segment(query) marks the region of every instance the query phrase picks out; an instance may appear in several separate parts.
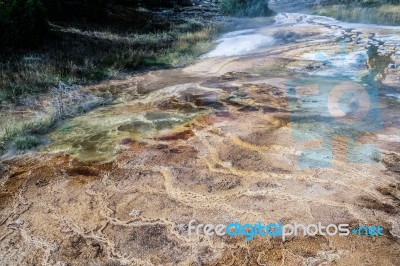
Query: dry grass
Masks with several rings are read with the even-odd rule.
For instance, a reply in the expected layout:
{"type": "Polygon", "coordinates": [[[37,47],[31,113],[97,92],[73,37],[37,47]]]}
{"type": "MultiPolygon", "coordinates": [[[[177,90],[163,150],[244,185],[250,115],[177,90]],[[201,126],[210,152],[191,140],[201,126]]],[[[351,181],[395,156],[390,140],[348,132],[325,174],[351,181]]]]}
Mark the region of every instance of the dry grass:
{"type": "Polygon", "coordinates": [[[53,126],[56,122],[55,116],[49,115],[50,116],[45,116],[37,119],[17,121],[12,118],[10,118],[4,121],[2,126],[2,130],[0,134],[0,150],[4,150],[9,142],[20,139],[24,138],[28,134],[40,133],[44,133],[53,126]]]}
{"type": "MultiPolygon", "coordinates": [[[[151,25],[147,25],[148,29],[146,32],[135,28],[134,21],[130,21],[132,26],[110,25],[97,25],[57,23],[52,24],[51,34],[45,44],[38,49],[30,51],[16,51],[0,53],[0,104],[17,102],[21,96],[39,92],[46,92],[50,88],[56,86],[60,81],[69,84],[86,84],[120,76],[128,72],[149,66],[158,67],[172,67],[181,66],[190,62],[201,54],[207,52],[212,46],[211,42],[218,29],[218,24],[199,18],[188,18],[182,16],[168,20],[167,26],[161,27],[156,23],[152,30],[151,25]]],[[[160,18],[155,19],[159,23],[160,18]]]]}
{"type": "Polygon", "coordinates": [[[45,134],[51,130],[62,120],[76,116],[112,101],[109,95],[103,97],[81,93],[79,89],[71,84],[88,84],[111,78],[117,78],[131,71],[149,67],[155,68],[175,67],[182,66],[191,62],[212,48],[212,40],[219,30],[219,24],[214,21],[184,16],[180,16],[169,21],[164,28],[154,25],[157,30],[151,30],[151,25],[145,30],[116,25],[109,27],[76,23],[71,25],[64,23],[52,24],[51,35],[43,47],[30,51],[12,51],[12,53],[0,53],[0,108],[2,112],[0,128],[0,150],[4,150],[17,140],[21,142],[19,146],[30,145],[31,140],[30,136],[45,134]],[[23,108],[36,115],[22,118],[11,111],[7,111],[10,105],[14,111],[23,108]],[[42,102],[47,106],[43,111],[42,102]]]}
{"type": "Polygon", "coordinates": [[[332,17],[342,21],[353,22],[358,22],[379,24],[390,25],[400,25],[400,5],[383,5],[375,7],[348,6],[340,5],[333,5],[331,6],[320,6],[314,8],[314,14],[319,15],[325,16],[332,17]]]}
{"type": "Polygon", "coordinates": [[[394,24],[395,25],[399,25],[400,23],[400,5],[383,5],[383,6],[377,8],[378,17],[379,15],[382,19],[394,24]]]}
{"type": "MultiPolygon", "coordinates": [[[[23,118],[15,114],[5,114],[1,117],[0,134],[0,151],[5,150],[10,143],[15,142],[16,146],[18,146],[18,140],[23,144],[25,140],[29,141],[32,136],[45,134],[52,130],[57,124],[65,119],[84,113],[111,102],[113,99],[108,96],[101,97],[86,93],[81,93],[79,86],[70,86],[60,83],[58,87],[54,88],[48,96],[42,102],[46,103],[46,108],[40,111],[35,109],[35,106],[31,107],[35,112],[31,115],[25,118],[23,118]]],[[[35,104],[35,99],[32,99],[33,104],[35,104]]]]}

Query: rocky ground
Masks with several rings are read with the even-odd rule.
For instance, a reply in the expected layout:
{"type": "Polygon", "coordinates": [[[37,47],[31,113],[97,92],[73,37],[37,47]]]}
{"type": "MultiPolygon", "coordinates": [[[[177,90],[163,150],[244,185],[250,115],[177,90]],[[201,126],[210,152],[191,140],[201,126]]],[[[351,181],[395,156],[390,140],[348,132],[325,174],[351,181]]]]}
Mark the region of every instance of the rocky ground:
{"type": "MultiPolygon", "coordinates": [[[[216,48],[193,65],[183,69],[159,70],[83,88],[86,93],[112,93],[117,100],[112,104],[67,121],[47,137],[52,142],[40,151],[7,159],[3,163],[0,184],[0,260],[2,265],[349,265],[398,265],[400,260],[399,189],[399,170],[400,156],[398,58],[399,48],[395,40],[400,34],[400,28],[345,24],[325,18],[294,14],[278,14],[276,25],[231,33],[222,36],[216,48]],[[341,134],[319,135],[313,133],[336,127],[331,122],[342,117],[336,108],[329,114],[323,112],[321,97],[316,96],[304,107],[301,93],[292,95],[292,89],[299,89],[306,95],[317,95],[324,85],[340,80],[338,86],[354,89],[375,85],[379,89],[380,127],[369,131],[357,130],[357,144],[374,144],[382,156],[356,151],[364,157],[371,156],[369,163],[349,162],[347,127],[341,134]],[[324,224],[379,225],[385,228],[383,237],[340,236],[292,237],[285,241],[275,238],[258,237],[248,242],[243,237],[189,236],[186,225],[193,219],[200,223],[255,223],[259,221],[309,224],[320,222],[324,224]],[[299,167],[299,159],[305,150],[321,147],[328,136],[332,138],[332,167],[305,169],[299,167]],[[304,142],[293,137],[294,127],[307,137],[304,142]],[[306,83],[292,85],[300,79],[306,83]]],[[[312,158],[316,164],[329,161],[324,157],[312,158]]]]}

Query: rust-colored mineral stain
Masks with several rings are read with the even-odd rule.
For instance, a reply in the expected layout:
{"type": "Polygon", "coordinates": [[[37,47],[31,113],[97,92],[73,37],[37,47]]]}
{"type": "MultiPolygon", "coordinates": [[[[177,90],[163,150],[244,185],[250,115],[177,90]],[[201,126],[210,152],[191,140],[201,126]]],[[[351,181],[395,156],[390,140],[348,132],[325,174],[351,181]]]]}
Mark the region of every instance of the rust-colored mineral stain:
{"type": "Polygon", "coordinates": [[[195,135],[193,131],[191,130],[186,130],[184,131],[176,132],[161,136],[156,138],[156,140],[165,141],[182,140],[187,140],[191,138],[195,135]]]}

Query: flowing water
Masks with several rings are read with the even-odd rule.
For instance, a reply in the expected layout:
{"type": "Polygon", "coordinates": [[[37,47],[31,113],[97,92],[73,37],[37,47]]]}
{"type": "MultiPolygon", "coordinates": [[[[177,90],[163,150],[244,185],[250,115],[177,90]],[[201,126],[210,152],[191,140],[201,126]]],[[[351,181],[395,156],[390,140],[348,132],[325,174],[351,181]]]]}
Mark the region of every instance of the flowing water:
{"type": "Polygon", "coordinates": [[[5,162],[6,171],[2,180],[0,232],[0,249],[5,262],[17,260],[21,263],[76,264],[89,260],[101,266],[112,262],[118,265],[216,265],[348,265],[355,262],[373,265],[395,265],[399,263],[400,211],[400,128],[399,94],[400,90],[400,27],[343,23],[330,18],[296,13],[279,13],[273,25],[226,33],[217,40],[215,49],[202,57],[194,64],[181,69],[154,71],[86,88],[90,92],[113,90],[116,98],[114,103],[67,121],[48,136],[53,143],[38,153],[18,157],[5,162]],[[261,237],[247,243],[243,238],[189,237],[185,226],[192,218],[201,223],[225,223],[231,221],[254,223],[261,221],[335,224],[339,223],[383,225],[386,237],[377,238],[320,236],[312,238],[297,237],[285,242],[261,237]]]}

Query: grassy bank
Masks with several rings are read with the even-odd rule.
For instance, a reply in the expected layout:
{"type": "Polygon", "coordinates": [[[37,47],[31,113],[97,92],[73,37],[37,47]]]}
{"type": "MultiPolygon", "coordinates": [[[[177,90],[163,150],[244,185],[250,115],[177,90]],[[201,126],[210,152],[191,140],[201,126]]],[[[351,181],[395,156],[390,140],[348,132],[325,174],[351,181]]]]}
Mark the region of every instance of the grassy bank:
{"type": "Polygon", "coordinates": [[[48,133],[63,120],[76,116],[113,101],[114,95],[92,95],[77,89],[75,85],[95,84],[107,79],[118,78],[130,73],[143,70],[185,66],[213,48],[213,39],[221,31],[253,27],[272,23],[274,18],[255,18],[248,21],[244,19],[231,19],[238,22],[227,25],[226,20],[220,17],[218,7],[210,6],[159,8],[150,9],[142,7],[114,6],[107,10],[107,21],[102,23],[79,17],[60,19],[51,19],[48,33],[41,46],[28,49],[29,45],[0,51],[0,151],[30,149],[42,144],[43,139],[41,135],[48,133]]]}
{"type": "Polygon", "coordinates": [[[79,90],[79,86],[70,86],[60,83],[57,88],[53,88],[50,93],[41,96],[35,96],[27,97],[27,104],[15,106],[2,112],[0,118],[0,152],[8,148],[19,151],[34,148],[42,144],[44,139],[40,136],[49,132],[57,125],[64,120],[85,113],[101,106],[109,104],[113,101],[113,97],[109,95],[94,95],[89,92],[83,92],[79,90]],[[29,115],[24,115],[25,112],[29,115]]]}
{"type": "Polygon", "coordinates": [[[199,8],[175,8],[152,10],[123,7],[112,11],[106,24],[94,23],[82,20],[50,21],[50,31],[43,44],[39,47],[28,49],[24,48],[3,50],[0,53],[0,150],[6,149],[10,144],[17,149],[28,149],[40,144],[40,138],[34,138],[52,130],[60,121],[83,113],[110,102],[111,99],[88,94],[80,94],[75,85],[85,85],[95,83],[112,78],[118,78],[138,70],[184,66],[212,48],[212,41],[220,27],[216,10],[206,10],[199,8]],[[26,117],[17,113],[31,112],[37,113],[37,117],[26,117]]]}
{"type": "Polygon", "coordinates": [[[113,22],[106,25],[85,23],[79,21],[57,22],[52,22],[50,32],[44,44],[39,48],[28,50],[4,50],[0,55],[0,103],[15,103],[22,96],[33,93],[44,92],[56,85],[61,81],[68,84],[85,84],[119,76],[123,73],[150,66],[167,67],[181,66],[190,62],[211,47],[211,41],[217,30],[216,24],[204,18],[189,16],[176,10],[168,10],[169,16],[148,11],[125,8],[124,10],[117,10],[113,22]],[[144,27],[137,28],[137,24],[144,27]]]}
{"type": "Polygon", "coordinates": [[[350,5],[338,5],[318,6],[314,7],[313,13],[317,15],[332,17],[342,21],[351,22],[371,23],[375,24],[392,25],[400,25],[400,5],[382,4],[384,5],[372,6],[373,7],[350,5]]]}

